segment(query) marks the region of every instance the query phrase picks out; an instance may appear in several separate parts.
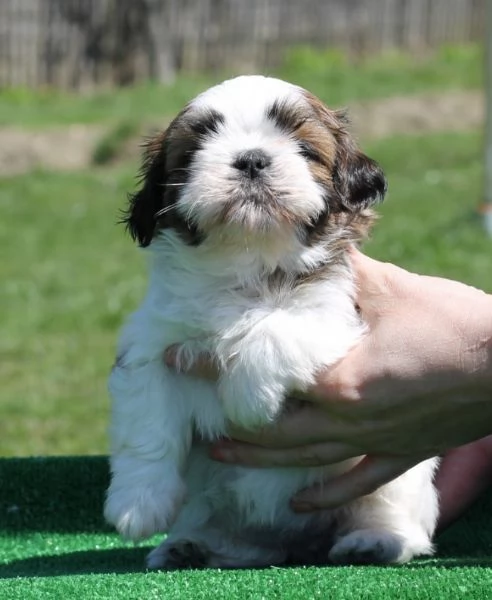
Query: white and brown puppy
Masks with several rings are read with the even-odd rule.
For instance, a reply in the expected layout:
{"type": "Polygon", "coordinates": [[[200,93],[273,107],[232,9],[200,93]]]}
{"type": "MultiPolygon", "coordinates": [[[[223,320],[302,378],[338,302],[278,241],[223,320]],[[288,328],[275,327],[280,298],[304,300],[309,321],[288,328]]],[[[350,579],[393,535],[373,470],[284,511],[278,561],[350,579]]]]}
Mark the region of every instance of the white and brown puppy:
{"type": "Polygon", "coordinates": [[[305,90],[277,79],[253,76],[235,78],[210,89],[188,104],[164,132],[148,143],[141,190],[132,197],[126,220],[131,233],[148,252],[151,278],[146,298],[124,327],[109,387],[113,398],[111,480],[104,516],[125,537],[136,541],[159,532],[169,532],[167,539],[148,556],[149,567],[215,566],[220,567],[264,566],[289,562],[401,562],[432,550],[431,540],[437,517],[437,498],[432,482],[435,460],[427,460],[376,492],[338,510],[298,516],[289,509],[289,499],[299,489],[348,468],[348,463],[328,468],[262,470],[215,463],[207,457],[207,442],[227,433],[227,421],[243,428],[255,428],[273,422],[285,407],[287,394],[310,387],[318,371],[342,358],[365,332],[354,305],[354,282],[345,250],[366,236],[373,218],[369,207],[383,198],[387,181],[378,165],[357,149],[342,114],[330,110],[305,90]],[[180,361],[188,367],[204,351],[216,359],[221,375],[217,384],[169,371],[162,358],[165,348],[178,343],[180,361]]]}

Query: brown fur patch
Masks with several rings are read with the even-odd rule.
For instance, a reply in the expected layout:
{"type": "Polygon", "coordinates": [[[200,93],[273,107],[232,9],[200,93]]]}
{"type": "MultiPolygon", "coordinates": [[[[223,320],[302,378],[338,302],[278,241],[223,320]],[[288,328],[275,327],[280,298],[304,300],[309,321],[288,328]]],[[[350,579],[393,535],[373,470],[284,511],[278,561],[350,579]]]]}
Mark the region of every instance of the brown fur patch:
{"type": "Polygon", "coordinates": [[[179,113],[166,130],[155,135],[146,142],[141,173],[143,185],[140,191],[130,197],[130,204],[125,221],[132,236],[138,240],[142,246],[146,246],[151,242],[156,230],[164,228],[175,228],[187,243],[194,245],[199,244],[203,237],[195,225],[182,217],[176,209],[176,205],[180,189],[186,183],[189,172],[189,166],[194,154],[201,144],[204,136],[210,131],[215,131],[224,118],[215,111],[206,111],[190,118],[188,105],[179,113]]]}
{"type": "Polygon", "coordinates": [[[314,178],[326,191],[326,209],[309,229],[308,234],[312,244],[332,235],[340,243],[351,243],[359,241],[367,236],[374,218],[366,208],[383,197],[386,190],[386,182],[383,174],[378,165],[360,151],[348,128],[348,120],[345,112],[330,110],[316,97],[306,91],[304,93],[311,113],[295,132],[301,147],[305,143],[314,150],[312,156],[307,155],[310,170],[314,178]]]}

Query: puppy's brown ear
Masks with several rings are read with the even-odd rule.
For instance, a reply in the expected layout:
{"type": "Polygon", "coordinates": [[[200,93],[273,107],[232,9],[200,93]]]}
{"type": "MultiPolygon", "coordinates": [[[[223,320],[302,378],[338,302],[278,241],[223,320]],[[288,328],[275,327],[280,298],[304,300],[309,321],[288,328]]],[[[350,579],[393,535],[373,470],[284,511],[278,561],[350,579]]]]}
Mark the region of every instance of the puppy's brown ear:
{"type": "Polygon", "coordinates": [[[341,207],[350,211],[355,211],[363,209],[383,200],[387,190],[387,182],[383,172],[378,163],[368,157],[359,150],[349,131],[350,122],[346,111],[333,111],[329,109],[317,98],[306,92],[306,95],[320,122],[329,130],[336,142],[335,158],[332,173],[333,184],[341,207]]]}
{"type": "Polygon", "coordinates": [[[361,152],[347,134],[343,133],[339,138],[332,177],[335,190],[343,206],[351,211],[357,211],[371,206],[383,200],[387,190],[387,181],[383,172],[378,163],[361,152]]]}
{"type": "Polygon", "coordinates": [[[152,241],[160,214],[163,208],[166,177],[165,150],[166,131],[150,139],[146,144],[145,148],[143,165],[141,170],[142,186],[139,191],[129,196],[129,206],[123,220],[133,239],[137,241],[142,248],[148,246],[152,241]]]}

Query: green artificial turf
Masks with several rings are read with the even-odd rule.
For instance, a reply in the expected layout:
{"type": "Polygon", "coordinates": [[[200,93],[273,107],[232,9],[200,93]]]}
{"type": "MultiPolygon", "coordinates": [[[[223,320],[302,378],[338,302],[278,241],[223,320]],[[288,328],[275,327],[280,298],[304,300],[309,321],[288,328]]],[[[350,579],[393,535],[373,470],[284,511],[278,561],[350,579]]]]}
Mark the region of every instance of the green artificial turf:
{"type": "Polygon", "coordinates": [[[212,598],[218,600],[236,598],[301,600],[311,598],[361,599],[412,598],[435,600],[444,599],[486,599],[492,596],[492,493],[484,496],[464,518],[439,537],[437,555],[429,559],[419,559],[400,567],[374,567],[272,568],[260,570],[214,570],[171,572],[145,572],[144,557],[149,548],[149,542],[136,546],[122,542],[103,522],[101,515],[104,492],[108,479],[107,461],[101,457],[76,458],[0,459],[0,598],[12,600],[87,598],[182,600],[212,598]]]}

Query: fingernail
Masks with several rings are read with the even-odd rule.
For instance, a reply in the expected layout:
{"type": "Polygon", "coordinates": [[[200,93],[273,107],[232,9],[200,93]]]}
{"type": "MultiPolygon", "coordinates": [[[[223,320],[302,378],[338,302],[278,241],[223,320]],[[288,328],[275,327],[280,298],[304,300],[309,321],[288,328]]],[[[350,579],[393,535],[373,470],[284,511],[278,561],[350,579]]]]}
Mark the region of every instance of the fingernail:
{"type": "Polygon", "coordinates": [[[167,366],[171,367],[175,367],[176,355],[176,347],[174,346],[170,346],[165,350],[164,357],[165,362],[167,366]]]}
{"type": "Polygon", "coordinates": [[[234,453],[230,447],[227,442],[218,442],[211,447],[209,453],[212,459],[222,462],[234,462],[234,453]]]}

